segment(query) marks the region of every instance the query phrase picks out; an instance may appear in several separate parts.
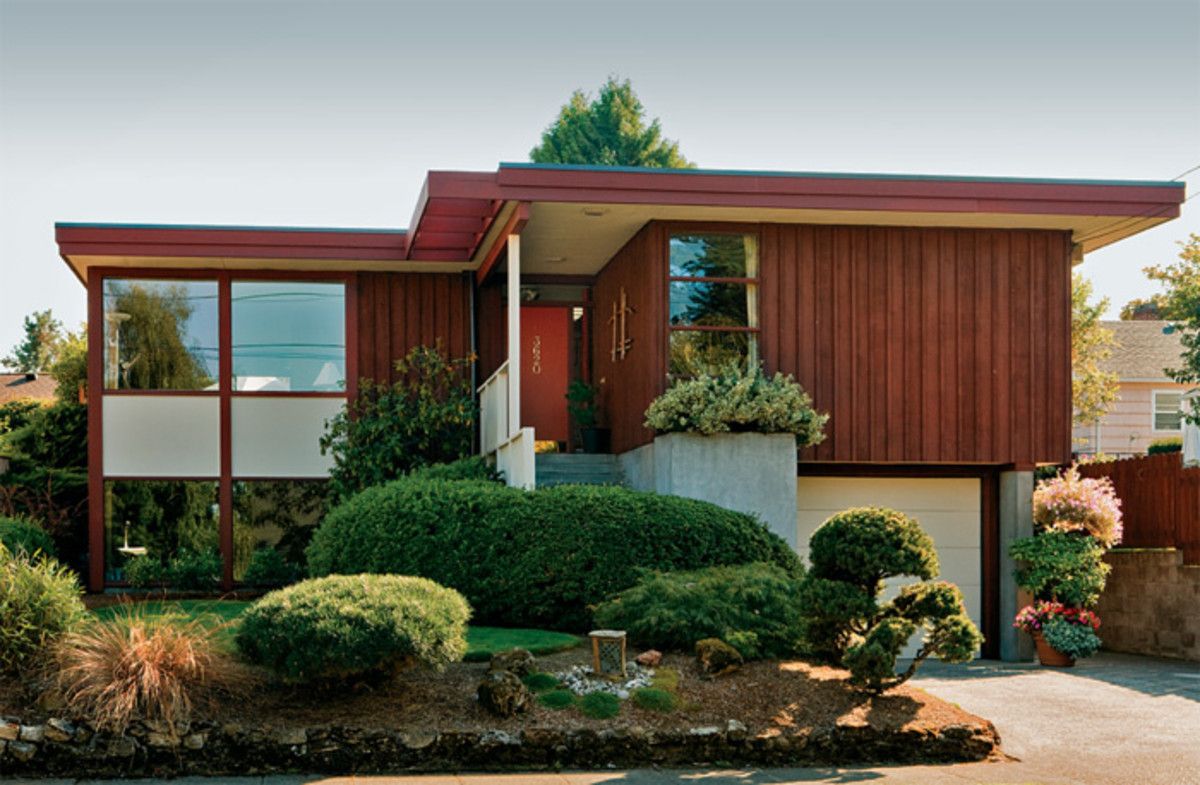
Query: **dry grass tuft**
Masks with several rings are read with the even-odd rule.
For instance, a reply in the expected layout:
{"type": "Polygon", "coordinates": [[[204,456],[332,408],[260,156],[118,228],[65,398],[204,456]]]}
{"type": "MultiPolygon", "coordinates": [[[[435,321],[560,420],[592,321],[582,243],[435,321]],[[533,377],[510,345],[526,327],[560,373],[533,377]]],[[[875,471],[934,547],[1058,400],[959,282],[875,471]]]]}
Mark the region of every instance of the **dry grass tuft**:
{"type": "Polygon", "coordinates": [[[196,621],[184,622],[146,616],[132,609],[110,621],[92,623],[82,630],[64,637],[57,647],[55,684],[69,708],[90,720],[98,728],[120,733],[134,720],[142,720],[168,734],[183,733],[197,708],[210,706],[218,697],[243,691],[250,679],[245,668],[221,651],[213,630],[196,621]]]}

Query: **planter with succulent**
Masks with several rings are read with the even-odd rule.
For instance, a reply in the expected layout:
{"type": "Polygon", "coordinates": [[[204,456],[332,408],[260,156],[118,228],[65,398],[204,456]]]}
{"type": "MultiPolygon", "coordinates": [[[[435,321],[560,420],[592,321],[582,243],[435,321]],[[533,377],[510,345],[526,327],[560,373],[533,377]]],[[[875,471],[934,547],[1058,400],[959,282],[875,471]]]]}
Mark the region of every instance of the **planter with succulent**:
{"type": "Polygon", "coordinates": [[[1072,665],[1075,659],[1091,656],[1101,646],[1098,635],[1099,618],[1091,609],[1099,600],[1110,568],[1102,561],[1105,550],[1120,542],[1122,531],[1120,503],[1109,480],[1081,478],[1075,468],[1071,467],[1058,476],[1042,481],[1033,494],[1035,535],[1015,541],[1009,551],[1018,564],[1015,575],[1018,585],[1033,594],[1037,602],[1020,610],[1013,625],[1034,637],[1039,659],[1043,665],[1062,667],[1072,665]]]}
{"type": "Polygon", "coordinates": [[[579,429],[583,451],[587,453],[606,453],[610,451],[610,429],[598,426],[598,415],[599,411],[597,402],[598,388],[581,380],[573,380],[568,387],[566,395],[568,412],[579,429]]]}

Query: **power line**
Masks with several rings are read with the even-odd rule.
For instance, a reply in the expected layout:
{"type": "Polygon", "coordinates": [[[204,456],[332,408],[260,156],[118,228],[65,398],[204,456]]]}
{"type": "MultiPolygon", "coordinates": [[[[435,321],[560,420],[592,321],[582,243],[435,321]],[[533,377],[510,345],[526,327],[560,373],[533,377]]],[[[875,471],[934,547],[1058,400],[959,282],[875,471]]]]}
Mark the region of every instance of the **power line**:
{"type": "Polygon", "coordinates": [[[1190,168],[1176,176],[1170,179],[1173,181],[1179,180],[1185,176],[1195,171],[1200,170],[1200,164],[1198,164],[1190,168]]]}

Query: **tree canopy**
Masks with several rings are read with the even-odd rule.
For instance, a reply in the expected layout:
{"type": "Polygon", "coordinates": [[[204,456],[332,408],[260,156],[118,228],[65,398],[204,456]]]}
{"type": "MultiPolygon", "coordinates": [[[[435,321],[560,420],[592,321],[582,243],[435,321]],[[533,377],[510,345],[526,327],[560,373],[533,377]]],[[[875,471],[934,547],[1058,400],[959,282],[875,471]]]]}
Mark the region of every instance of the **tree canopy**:
{"type": "Polygon", "coordinates": [[[1075,423],[1082,425],[1095,423],[1105,415],[1118,396],[1118,378],[1116,374],[1102,370],[1100,364],[1111,355],[1115,341],[1113,332],[1101,325],[1100,320],[1109,303],[1106,297],[1092,304],[1093,284],[1078,273],[1074,273],[1072,279],[1072,320],[1071,347],[1072,369],[1072,399],[1075,423]]]}
{"type": "Polygon", "coordinates": [[[48,370],[55,360],[58,346],[61,340],[61,323],[54,318],[51,309],[37,311],[24,318],[24,337],[0,363],[18,372],[38,372],[48,370]]]}
{"type": "MultiPolygon", "coordinates": [[[[1162,297],[1162,314],[1171,323],[1169,329],[1179,332],[1183,350],[1179,367],[1164,369],[1168,376],[1177,382],[1185,384],[1200,384],[1200,234],[1192,233],[1186,242],[1182,242],[1178,260],[1174,264],[1146,267],[1145,272],[1148,277],[1163,284],[1166,290],[1162,297]]],[[[1200,412],[1194,408],[1184,414],[1190,421],[1200,423],[1200,412]]]]}
{"type": "Polygon", "coordinates": [[[553,123],[543,132],[540,144],[530,151],[530,160],[537,163],[583,164],[667,168],[690,168],[695,166],[680,154],[678,142],[663,138],[660,121],[656,117],[647,125],[645,109],[628,81],[610,77],[601,88],[594,100],[580,89],[574,92],[553,123]]]}

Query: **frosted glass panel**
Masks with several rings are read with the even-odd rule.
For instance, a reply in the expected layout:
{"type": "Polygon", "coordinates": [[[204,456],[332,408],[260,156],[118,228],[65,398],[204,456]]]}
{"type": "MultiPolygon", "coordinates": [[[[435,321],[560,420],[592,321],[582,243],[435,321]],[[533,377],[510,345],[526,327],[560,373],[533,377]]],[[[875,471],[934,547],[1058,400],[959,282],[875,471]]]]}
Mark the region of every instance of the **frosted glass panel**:
{"type": "Polygon", "coordinates": [[[128,396],[108,395],[103,398],[103,466],[105,475],[129,477],[219,477],[219,400],[214,396],[128,396]]]}
{"type": "Polygon", "coordinates": [[[334,416],[346,402],[342,398],[245,396],[234,398],[232,402],[232,470],[235,477],[285,477],[298,478],[327,476],[333,457],[320,453],[319,440],[325,429],[325,421],[334,416]]]}

